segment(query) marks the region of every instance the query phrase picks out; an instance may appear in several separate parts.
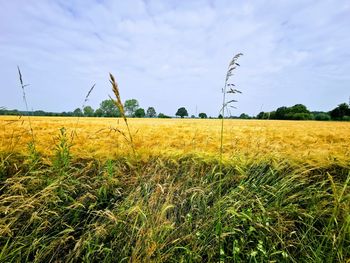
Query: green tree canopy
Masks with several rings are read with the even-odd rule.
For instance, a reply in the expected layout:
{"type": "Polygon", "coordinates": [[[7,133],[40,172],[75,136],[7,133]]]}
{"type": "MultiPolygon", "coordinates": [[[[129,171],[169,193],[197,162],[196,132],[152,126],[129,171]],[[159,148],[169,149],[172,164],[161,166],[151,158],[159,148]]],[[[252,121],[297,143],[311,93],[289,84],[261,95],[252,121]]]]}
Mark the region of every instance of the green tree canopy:
{"type": "Polygon", "coordinates": [[[326,121],[327,121],[331,120],[331,116],[327,113],[322,112],[314,114],[315,118],[315,120],[326,121]]]}
{"type": "Polygon", "coordinates": [[[336,107],[336,108],[331,111],[330,112],[331,117],[334,119],[340,120],[341,119],[345,116],[350,116],[350,109],[348,104],[344,103],[340,104],[336,107]]]}
{"type": "Polygon", "coordinates": [[[269,119],[269,117],[270,113],[266,112],[260,112],[257,116],[256,118],[259,119],[269,119]]]}
{"type": "Polygon", "coordinates": [[[180,116],[181,118],[185,118],[183,117],[188,116],[188,113],[185,107],[182,107],[178,109],[175,115],[178,116],[180,116]]]}
{"type": "Polygon", "coordinates": [[[133,117],[135,115],[135,111],[139,108],[139,104],[137,100],[135,99],[128,99],[130,100],[126,100],[124,104],[124,108],[126,112],[126,113],[129,117],[133,117]]]}
{"type": "Polygon", "coordinates": [[[278,119],[284,119],[287,117],[285,117],[288,112],[288,108],[284,106],[277,108],[275,115],[275,118],[278,119]]]}
{"type": "Polygon", "coordinates": [[[156,112],[154,108],[155,107],[148,107],[147,112],[147,117],[152,117],[150,118],[156,117],[156,112]]]}
{"type": "Polygon", "coordinates": [[[302,104],[297,104],[289,108],[288,109],[289,113],[308,113],[306,114],[310,113],[306,106],[302,104]]]}
{"type": "Polygon", "coordinates": [[[85,106],[83,109],[84,116],[86,117],[90,117],[94,116],[94,109],[90,106],[85,106]]]}
{"type": "Polygon", "coordinates": [[[94,116],[99,117],[103,117],[103,110],[102,112],[101,108],[97,108],[99,109],[96,109],[95,113],[94,111],[94,116]]]}
{"type": "Polygon", "coordinates": [[[198,117],[203,119],[206,118],[207,118],[207,114],[205,113],[200,113],[199,112],[198,117]]]}
{"type": "Polygon", "coordinates": [[[250,116],[248,114],[244,113],[243,113],[238,117],[241,119],[250,119],[250,116]]]}
{"type": "Polygon", "coordinates": [[[158,116],[158,118],[171,118],[171,117],[166,115],[162,113],[159,113],[158,116]]]}
{"type": "Polygon", "coordinates": [[[297,104],[291,107],[287,107],[283,106],[278,108],[273,116],[271,114],[271,119],[290,120],[304,120],[313,119],[313,116],[304,104],[297,104]]]}
{"type": "Polygon", "coordinates": [[[142,118],[145,117],[145,112],[143,108],[138,108],[135,112],[134,116],[138,118],[142,118]]]}
{"type": "Polygon", "coordinates": [[[81,109],[80,108],[76,108],[73,112],[74,116],[83,116],[83,113],[81,109]]]}
{"type": "Polygon", "coordinates": [[[114,102],[110,99],[109,99],[102,101],[100,105],[100,109],[99,113],[102,112],[102,116],[105,117],[119,117],[120,115],[120,113],[117,107],[114,102]]]}

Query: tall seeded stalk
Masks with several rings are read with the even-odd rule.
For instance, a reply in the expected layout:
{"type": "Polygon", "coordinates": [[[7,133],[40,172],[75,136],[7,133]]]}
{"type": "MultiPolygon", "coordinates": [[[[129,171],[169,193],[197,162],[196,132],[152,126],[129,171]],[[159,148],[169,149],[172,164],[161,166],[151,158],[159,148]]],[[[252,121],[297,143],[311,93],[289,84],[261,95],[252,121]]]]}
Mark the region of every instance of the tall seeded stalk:
{"type": "Polygon", "coordinates": [[[126,136],[122,131],[118,130],[117,131],[121,133],[127,140],[128,141],[130,146],[132,149],[134,156],[136,155],[135,148],[132,135],[129,127],[127,118],[125,112],[123,104],[121,100],[120,94],[117,82],[115,80],[114,76],[110,73],[109,72],[110,78],[110,82],[112,86],[112,90],[115,95],[116,99],[114,99],[110,97],[117,107],[126,125],[128,133],[128,139],[126,136]]]}
{"type": "Polygon", "coordinates": [[[19,77],[21,88],[22,88],[23,100],[24,101],[28,118],[29,125],[30,129],[30,133],[32,138],[32,142],[31,143],[34,150],[35,150],[35,142],[34,133],[32,127],[32,125],[30,117],[28,113],[29,113],[27,100],[26,98],[25,87],[29,86],[29,84],[24,84],[23,81],[22,74],[20,70],[19,66],[17,66],[19,77]]]}
{"type": "MultiPolygon", "coordinates": [[[[84,101],[82,105],[82,110],[84,110],[86,103],[87,102],[90,95],[94,88],[95,88],[96,84],[94,84],[89,90],[86,96],[85,97],[84,101]]],[[[77,127],[79,123],[80,118],[81,116],[79,115],[76,123],[74,129],[73,133],[71,135],[71,143],[73,142],[74,138],[74,137],[76,134],[77,127]]]]}
{"type": "Polygon", "coordinates": [[[219,181],[219,195],[218,210],[219,208],[218,215],[218,224],[216,228],[217,229],[219,248],[219,254],[220,258],[223,253],[221,238],[222,230],[222,215],[221,206],[222,186],[223,152],[224,123],[225,115],[225,110],[228,107],[236,108],[230,104],[238,101],[232,99],[227,101],[226,94],[233,94],[240,93],[242,92],[234,88],[235,84],[229,82],[230,77],[234,75],[233,72],[238,66],[240,66],[237,62],[238,58],[244,54],[239,53],[234,56],[229,64],[225,80],[225,84],[222,90],[223,96],[222,107],[220,112],[222,117],[221,121],[220,144],[220,148],[219,181]]]}

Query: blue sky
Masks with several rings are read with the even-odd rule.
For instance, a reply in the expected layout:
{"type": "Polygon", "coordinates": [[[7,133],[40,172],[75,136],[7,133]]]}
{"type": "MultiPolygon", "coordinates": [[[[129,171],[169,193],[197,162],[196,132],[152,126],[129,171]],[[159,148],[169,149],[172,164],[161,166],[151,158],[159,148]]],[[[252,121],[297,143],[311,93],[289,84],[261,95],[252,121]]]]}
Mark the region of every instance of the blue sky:
{"type": "Polygon", "coordinates": [[[30,109],[41,109],[49,111],[69,111],[81,106],[88,90],[96,82],[96,87],[87,103],[96,108],[111,92],[107,73],[112,72],[119,83],[122,99],[137,98],[141,107],[154,106],[157,112],[174,115],[178,107],[185,106],[191,114],[203,112],[216,117],[220,109],[221,92],[228,64],[233,55],[239,52],[245,53],[239,62],[241,66],[232,80],[243,93],[238,97],[237,109],[231,113],[237,115],[243,112],[254,115],[262,110],[268,111],[283,105],[289,106],[299,103],[305,104],[312,110],[330,110],[340,103],[348,101],[350,94],[350,2],[345,0],[235,1],[186,0],[182,1],[125,0],[55,0],[3,0],[1,4],[0,29],[0,105],[10,109],[14,108],[25,109],[17,74],[17,64],[21,67],[25,82],[31,84],[27,88],[27,97],[30,109]]]}

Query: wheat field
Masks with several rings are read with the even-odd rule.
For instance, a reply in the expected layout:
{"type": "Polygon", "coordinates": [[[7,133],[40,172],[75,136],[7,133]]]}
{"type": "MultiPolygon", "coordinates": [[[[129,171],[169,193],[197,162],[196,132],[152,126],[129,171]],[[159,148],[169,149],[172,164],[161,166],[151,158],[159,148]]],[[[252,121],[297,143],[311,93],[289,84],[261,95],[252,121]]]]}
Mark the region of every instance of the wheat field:
{"type": "MultiPolygon", "coordinates": [[[[333,162],[348,162],[350,158],[350,124],[345,122],[323,122],[307,121],[303,122],[287,121],[240,120],[225,120],[224,135],[224,154],[226,158],[272,158],[315,163],[323,166],[333,162]]],[[[170,155],[195,154],[214,158],[218,156],[220,144],[220,129],[221,121],[217,119],[136,119],[129,119],[131,131],[138,154],[152,156],[162,154],[170,155]]],[[[124,155],[130,151],[128,143],[120,132],[115,129],[125,132],[126,128],[122,119],[110,118],[87,118],[43,117],[31,117],[32,125],[38,151],[48,156],[52,155],[55,143],[55,138],[59,133],[60,128],[64,127],[69,135],[75,133],[72,143],[72,155],[83,158],[96,158],[107,159],[113,156],[124,155]]],[[[25,153],[27,149],[26,145],[31,139],[28,121],[25,117],[0,117],[1,128],[0,135],[1,142],[0,151],[25,153]]]]}
{"type": "Polygon", "coordinates": [[[350,262],[350,124],[345,122],[224,120],[223,160],[220,159],[220,139],[221,119],[128,119],[132,143],[123,119],[106,118],[20,117],[2,116],[0,123],[0,262],[350,262]]]}

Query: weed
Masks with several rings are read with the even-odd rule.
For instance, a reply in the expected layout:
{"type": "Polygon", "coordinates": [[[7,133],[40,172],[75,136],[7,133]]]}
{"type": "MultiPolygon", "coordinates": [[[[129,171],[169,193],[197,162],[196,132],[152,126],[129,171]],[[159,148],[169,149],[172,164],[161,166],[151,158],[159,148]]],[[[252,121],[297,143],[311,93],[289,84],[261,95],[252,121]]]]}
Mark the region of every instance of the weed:
{"type": "Polygon", "coordinates": [[[55,148],[55,153],[53,161],[53,167],[57,170],[61,172],[62,172],[69,168],[71,157],[70,151],[71,145],[69,142],[66,132],[66,128],[62,127],[58,136],[56,139],[57,141],[55,148]]]}

